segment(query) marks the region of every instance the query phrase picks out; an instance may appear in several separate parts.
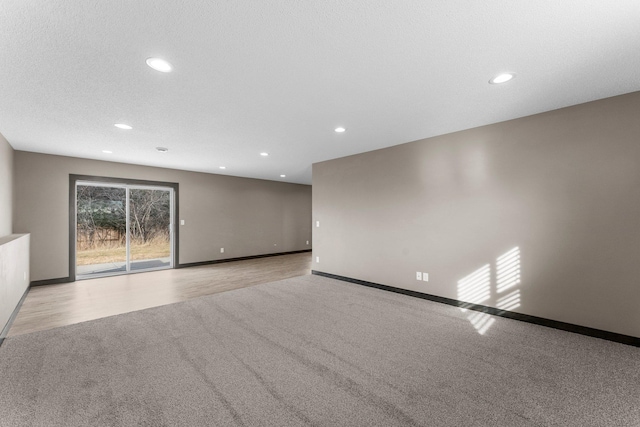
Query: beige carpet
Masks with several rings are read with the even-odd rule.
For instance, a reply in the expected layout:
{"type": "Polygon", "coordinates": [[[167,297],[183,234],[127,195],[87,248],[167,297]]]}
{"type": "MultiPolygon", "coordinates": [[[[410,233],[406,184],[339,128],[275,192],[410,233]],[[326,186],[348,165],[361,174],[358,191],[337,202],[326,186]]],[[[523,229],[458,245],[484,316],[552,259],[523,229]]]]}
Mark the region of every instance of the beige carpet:
{"type": "Polygon", "coordinates": [[[199,298],[194,300],[7,339],[0,349],[0,426],[348,426],[640,426],[640,348],[632,347],[502,318],[483,319],[481,336],[476,322],[458,308],[317,276],[305,276],[199,298]]]}

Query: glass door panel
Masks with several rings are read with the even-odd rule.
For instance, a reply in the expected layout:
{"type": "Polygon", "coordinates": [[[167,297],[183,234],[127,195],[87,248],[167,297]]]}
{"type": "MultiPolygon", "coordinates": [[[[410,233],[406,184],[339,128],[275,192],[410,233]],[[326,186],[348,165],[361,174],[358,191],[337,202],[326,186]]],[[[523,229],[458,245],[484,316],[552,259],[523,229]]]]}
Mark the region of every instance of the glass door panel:
{"type": "Polygon", "coordinates": [[[133,187],[129,191],[129,248],[130,270],[135,271],[151,269],[171,268],[171,249],[172,245],[171,238],[171,190],[163,189],[137,188],[133,187]]]}
{"type": "Polygon", "coordinates": [[[86,185],[77,185],[76,255],[76,274],[80,276],[110,274],[127,271],[126,220],[126,212],[127,192],[126,188],[86,185]]]}

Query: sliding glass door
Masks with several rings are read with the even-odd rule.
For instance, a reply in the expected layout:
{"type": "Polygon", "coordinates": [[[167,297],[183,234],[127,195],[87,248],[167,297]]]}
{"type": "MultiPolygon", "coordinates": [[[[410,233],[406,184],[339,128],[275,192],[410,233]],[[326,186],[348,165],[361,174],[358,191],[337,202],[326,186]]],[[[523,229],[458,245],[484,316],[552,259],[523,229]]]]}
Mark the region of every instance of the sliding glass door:
{"type": "Polygon", "coordinates": [[[168,268],[173,267],[173,189],[161,187],[87,182],[77,181],[76,189],[76,277],[80,279],[168,268]]]}

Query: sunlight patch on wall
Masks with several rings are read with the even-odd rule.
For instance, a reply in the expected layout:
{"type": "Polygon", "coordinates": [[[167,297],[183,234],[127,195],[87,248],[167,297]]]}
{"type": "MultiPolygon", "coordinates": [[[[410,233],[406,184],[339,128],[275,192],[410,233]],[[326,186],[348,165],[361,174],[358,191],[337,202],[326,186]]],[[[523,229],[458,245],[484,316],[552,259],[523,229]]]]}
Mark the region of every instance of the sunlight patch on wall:
{"type": "Polygon", "coordinates": [[[458,281],[458,300],[475,304],[479,304],[490,298],[491,274],[490,264],[484,266],[458,281]]]}
{"type": "Polygon", "coordinates": [[[504,310],[511,311],[520,306],[520,290],[516,288],[516,290],[504,296],[499,298],[497,302],[497,308],[504,310]]]}
{"type": "MultiPolygon", "coordinates": [[[[475,304],[481,304],[490,299],[493,295],[496,299],[496,307],[501,310],[510,311],[520,307],[521,303],[520,289],[514,287],[521,283],[520,247],[514,247],[496,259],[495,269],[496,267],[495,287],[492,287],[491,264],[487,264],[458,281],[457,286],[459,306],[460,310],[464,312],[475,304]],[[511,292],[500,295],[507,290],[511,292]]],[[[495,320],[491,315],[483,312],[475,312],[466,317],[481,336],[491,327],[495,320]]]]}
{"type": "Polygon", "coordinates": [[[517,285],[520,283],[520,251],[519,247],[515,247],[498,258],[496,263],[497,275],[496,289],[498,293],[500,293],[517,285]]]}

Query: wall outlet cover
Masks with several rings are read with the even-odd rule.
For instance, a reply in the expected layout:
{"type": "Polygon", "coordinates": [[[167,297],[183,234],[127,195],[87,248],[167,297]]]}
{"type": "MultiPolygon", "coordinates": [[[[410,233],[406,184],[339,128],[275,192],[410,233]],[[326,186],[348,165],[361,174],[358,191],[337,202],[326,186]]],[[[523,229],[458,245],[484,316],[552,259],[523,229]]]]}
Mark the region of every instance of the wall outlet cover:
{"type": "Polygon", "coordinates": [[[422,272],[416,272],[416,280],[422,280],[422,272]]]}
{"type": "Polygon", "coordinates": [[[428,282],[429,280],[429,274],[425,272],[424,271],[422,275],[423,281],[428,282]]]}

